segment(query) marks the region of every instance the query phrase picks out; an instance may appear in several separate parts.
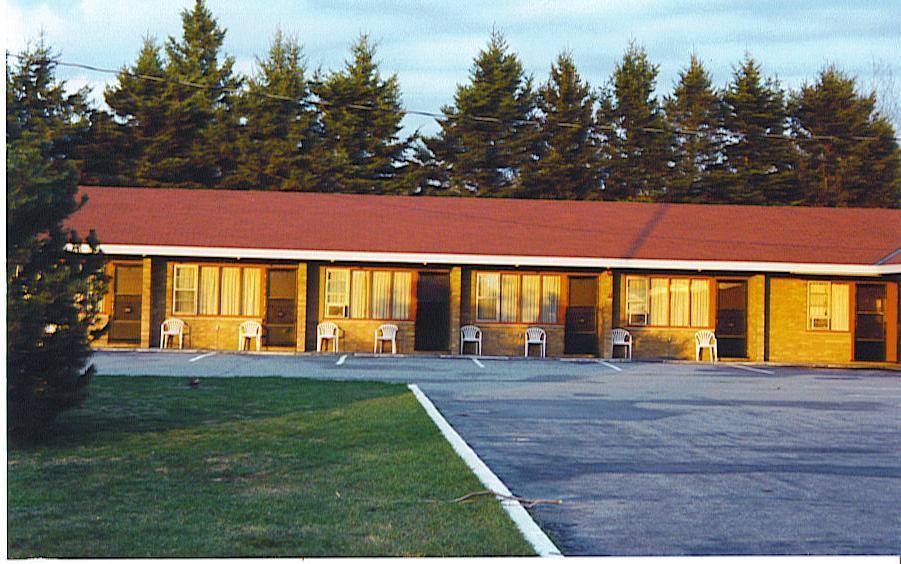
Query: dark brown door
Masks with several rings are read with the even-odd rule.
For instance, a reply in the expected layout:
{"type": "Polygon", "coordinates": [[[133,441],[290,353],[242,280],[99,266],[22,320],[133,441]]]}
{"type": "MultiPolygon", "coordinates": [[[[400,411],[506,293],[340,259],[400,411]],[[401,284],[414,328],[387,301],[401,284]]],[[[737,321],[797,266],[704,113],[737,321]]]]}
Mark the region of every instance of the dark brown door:
{"type": "Polygon", "coordinates": [[[415,326],[415,350],[430,351],[440,351],[448,349],[449,341],[450,302],[450,291],[449,273],[437,273],[423,272],[418,275],[417,290],[417,306],[415,326]]]}
{"type": "Polygon", "coordinates": [[[141,339],[142,279],[143,266],[139,265],[115,265],[113,281],[113,310],[110,322],[109,341],[120,343],[132,343],[139,344],[141,339]]]}
{"type": "Polygon", "coordinates": [[[728,358],[747,358],[747,281],[717,281],[716,325],[715,332],[717,342],[718,356],[728,358]]]}
{"type": "Polygon", "coordinates": [[[854,360],[863,361],[875,361],[884,362],[886,355],[886,327],[885,320],[886,298],[885,286],[881,284],[867,284],[857,283],[856,290],[854,360]]]}
{"type": "Polygon", "coordinates": [[[273,269],[268,271],[267,290],[267,303],[264,335],[268,346],[296,346],[296,299],[297,295],[296,280],[296,269],[273,269]]]}
{"type": "Polygon", "coordinates": [[[569,297],[566,309],[564,354],[596,354],[597,350],[597,277],[569,277],[569,297]]]}

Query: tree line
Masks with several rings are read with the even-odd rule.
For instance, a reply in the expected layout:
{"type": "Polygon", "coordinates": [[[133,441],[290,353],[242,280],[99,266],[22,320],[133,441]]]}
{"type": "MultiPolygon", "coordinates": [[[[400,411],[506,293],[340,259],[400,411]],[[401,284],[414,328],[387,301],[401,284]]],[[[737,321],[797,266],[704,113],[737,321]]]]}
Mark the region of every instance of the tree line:
{"type": "MultiPolygon", "coordinates": [[[[78,163],[83,184],[365,193],[755,204],[898,207],[901,190],[898,143],[890,120],[878,111],[876,92],[862,92],[855,79],[831,64],[797,91],[786,92],[776,79],[764,76],[759,63],[748,54],[735,68],[729,84],[717,89],[697,55],[683,68],[671,92],[660,98],[655,94],[659,69],[639,44],[629,44],[607,84],[595,89],[581,77],[570,53],[562,52],[552,64],[547,81],[537,84],[497,30],[474,60],[466,83],[458,85],[452,103],[441,108],[438,133],[402,135],[404,112],[397,75],[385,76],[376,58],[376,46],[366,34],[357,38],[342,69],[311,71],[298,41],[278,31],[250,77],[234,72],[234,59],[221,53],[225,32],[201,0],[192,9],[182,11],[182,37],[169,37],[163,45],[147,37],[134,63],[120,69],[115,83],[102,93],[109,110],[89,107],[86,91],[80,94],[81,120],[72,156],[78,163]]],[[[22,55],[20,68],[40,59],[56,60],[45,46],[22,55]]]]}

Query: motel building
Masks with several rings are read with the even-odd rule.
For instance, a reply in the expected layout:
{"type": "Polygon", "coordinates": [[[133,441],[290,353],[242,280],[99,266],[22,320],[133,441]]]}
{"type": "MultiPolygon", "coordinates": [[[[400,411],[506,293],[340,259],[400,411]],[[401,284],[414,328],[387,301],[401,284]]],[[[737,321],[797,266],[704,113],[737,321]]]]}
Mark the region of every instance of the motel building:
{"type": "MultiPolygon", "coordinates": [[[[614,328],[630,333],[633,359],[696,359],[696,333],[713,331],[721,360],[880,366],[898,364],[899,332],[898,284],[901,279],[901,211],[891,210],[384,196],[239,191],[81,187],[89,202],[67,222],[83,236],[94,229],[109,260],[110,291],[103,301],[99,323],[110,325],[95,347],[144,349],[165,346],[212,350],[317,351],[317,327],[328,322],[337,326],[338,338],[319,342],[327,352],[372,352],[380,325],[394,325],[396,353],[460,354],[461,327],[478,326],[483,356],[524,356],[527,329],[541,328],[547,357],[621,357],[628,353],[626,346],[612,347],[614,328]],[[259,323],[260,339],[246,339],[239,332],[246,321],[259,323]],[[182,321],[180,335],[161,335],[174,319],[182,321]]],[[[466,343],[465,354],[476,354],[479,343],[466,343]]],[[[529,356],[541,355],[540,345],[533,345],[529,356]]]]}

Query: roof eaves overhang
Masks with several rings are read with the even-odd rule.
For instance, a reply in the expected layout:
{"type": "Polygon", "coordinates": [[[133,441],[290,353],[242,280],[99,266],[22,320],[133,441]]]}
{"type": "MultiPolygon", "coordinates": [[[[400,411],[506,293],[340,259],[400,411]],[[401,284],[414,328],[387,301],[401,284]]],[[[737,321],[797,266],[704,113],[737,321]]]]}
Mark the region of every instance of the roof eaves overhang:
{"type": "MultiPolygon", "coordinates": [[[[756,272],[820,275],[875,276],[901,274],[901,264],[847,264],[692,260],[613,258],[534,256],[392,252],[331,251],[313,250],[236,248],[232,247],[201,247],[152,245],[101,244],[99,250],[110,255],[125,255],[272,260],[295,260],[299,261],[401,263],[566,268],[711,271],[756,272]]],[[[88,253],[89,249],[83,246],[82,250],[88,253]]]]}

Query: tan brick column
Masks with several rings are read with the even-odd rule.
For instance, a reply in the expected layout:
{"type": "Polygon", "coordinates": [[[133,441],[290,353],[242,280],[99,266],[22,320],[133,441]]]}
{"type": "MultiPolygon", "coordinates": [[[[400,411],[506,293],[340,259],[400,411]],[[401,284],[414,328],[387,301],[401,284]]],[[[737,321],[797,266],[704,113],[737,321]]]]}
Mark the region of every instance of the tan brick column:
{"type": "Polygon", "coordinates": [[[151,325],[152,287],[152,262],[150,258],[146,257],[142,261],[142,281],[141,314],[141,329],[140,333],[141,341],[141,348],[150,348],[151,325]]]}
{"type": "Polygon", "coordinates": [[[598,290],[597,305],[598,309],[597,318],[598,327],[597,329],[599,342],[597,350],[602,358],[610,358],[612,354],[611,338],[610,336],[613,326],[613,276],[610,270],[602,272],[598,278],[598,290]]]}
{"type": "Polygon", "coordinates": [[[747,352],[749,359],[756,361],[763,361],[765,356],[765,334],[766,326],[765,313],[766,309],[765,298],[766,294],[765,287],[765,274],[751,276],[748,281],[747,332],[747,352]]]}
{"type": "Polygon", "coordinates": [[[306,263],[299,263],[297,266],[296,285],[297,283],[296,308],[296,350],[302,352],[306,350],[306,330],[307,286],[307,267],[306,263]]]}
{"type": "Polygon", "coordinates": [[[450,271],[450,288],[449,307],[450,311],[449,322],[449,340],[448,349],[451,354],[456,354],[459,350],[460,329],[461,325],[462,289],[462,271],[461,267],[452,267],[450,271]]]}

